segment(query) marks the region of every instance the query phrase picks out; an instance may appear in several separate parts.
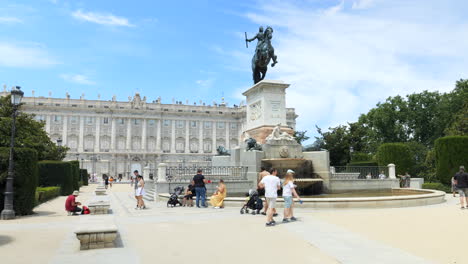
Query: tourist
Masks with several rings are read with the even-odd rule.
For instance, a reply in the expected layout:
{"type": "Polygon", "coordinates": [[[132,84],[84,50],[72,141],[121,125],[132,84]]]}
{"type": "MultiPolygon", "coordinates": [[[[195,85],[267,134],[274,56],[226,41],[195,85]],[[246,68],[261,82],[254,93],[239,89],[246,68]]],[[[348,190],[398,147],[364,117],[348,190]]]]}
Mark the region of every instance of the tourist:
{"type": "Polygon", "coordinates": [[[366,179],[371,179],[372,178],[372,174],[370,172],[366,175],[366,179]]]}
{"type": "Polygon", "coordinates": [[[196,196],[196,205],[199,209],[200,207],[200,199],[201,201],[201,206],[206,208],[207,207],[205,202],[206,198],[206,189],[205,185],[207,181],[202,173],[202,169],[198,169],[196,174],[193,178],[193,180],[195,188],[196,196]]]}
{"type": "Polygon", "coordinates": [[[261,170],[258,176],[258,184],[262,179],[263,177],[270,174],[266,169],[266,168],[262,166],[260,170],[261,170]]]}
{"type": "Polygon", "coordinates": [[[268,206],[267,217],[267,221],[266,226],[274,226],[275,222],[273,218],[275,212],[277,195],[278,190],[280,190],[281,186],[280,179],[276,176],[277,174],[277,170],[273,168],[272,170],[271,168],[271,175],[264,176],[260,182],[259,184],[259,188],[263,189],[264,188],[265,190],[265,194],[266,202],[268,206]]]}
{"type": "Polygon", "coordinates": [[[466,171],[465,170],[464,166],[460,166],[460,170],[459,171],[454,177],[455,182],[459,193],[461,209],[463,209],[468,208],[468,174],[464,172],[466,171]]]}
{"type": "Polygon", "coordinates": [[[401,180],[400,184],[401,188],[410,188],[411,177],[409,173],[407,172],[405,172],[405,175],[399,175],[397,176],[401,178],[401,180]]]}
{"type": "Polygon", "coordinates": [[[76,189],[72,194],[67,197],[65,204],[65,208],[68,213],[73,215],[77,215],[77,213],[81,212],[82,209],[77,206],[81,205],[81,203],[80,202],[76,202],[76,198],[79,194],[79,193],[76,189]]]}
{"type": "Polygon", "coordinates": [[[109,181],[109,179],[107,175],[105,175],[103,176],[105,183],[105,189],[108,189],[109,181]]]}
{"type": "Polygon", "coordinates": [[[189,207],[193,207],[193,197],[195,194],[195,189],[193,181],[189,184],[186,190],[182,201],[182,206],[185,207],[185,206],[189,207]]]}
{"type": "Polygon", "coordinates": [[[114,179],[112,175],[109,180],[109,185],[111,189],[112,187],[112,183],[113,185],[114,179]]]}
{"type": "Polygon", "coordinates": [[[454,198],[455,196],[456,198],[456,192],[458,192],[456,185],[455,177],[452,177],[451,180],[451,190],[454,198]]]}
{"type": "Polygon", "coordinates": [[[211,204],[215,209],[224,208],[223,203],[227,193],[226,184],[225,186],[224,180],[221,179],[218,186],[217,185],[217,189],[213,195],[211,196],[210,201],[211,204]]]}
{"type": "Polygon", "coordinates": [[[386,178],[386,174],[385,176],[384,171],[381,171],[380,175],[379,173],[379,179],[385,179],[386,178]]]}
{"type": "Polygon", "coordinates": [[[300,202],[300,198],[295,189],[294,180],[293,176],[295,172],[292,170],[288,169],[283,183],[283,191],[282,195],[284,200],[284,213],[283,222],[286,223],[290,221],[295,221],[298,220],[294,217],[293,212],[293,194],[300,202]]]}
{"type": "Polygon", "coordinates": [[[137,207],[134,209],[146,209],[145,204],[143,200],[143,196],[145,195],[144,186],[145,184],[142,176],[138,174],[137,179],[137,183],[135,184],[137,187],[136,192],[135,190],[135,195],[137,198],[137,207]]]}
{"type": "Polygon", "coordinates": [[[138,170],[135,170],[131,178],[131,185],[134,189],[133,194],[134,192],[136,200],[137,202],[137,207],[136,205],[137,209],[139,205],[139,200],[137,196],[136,195],[138,187],[138,180],[139,174],[138,170]]]}

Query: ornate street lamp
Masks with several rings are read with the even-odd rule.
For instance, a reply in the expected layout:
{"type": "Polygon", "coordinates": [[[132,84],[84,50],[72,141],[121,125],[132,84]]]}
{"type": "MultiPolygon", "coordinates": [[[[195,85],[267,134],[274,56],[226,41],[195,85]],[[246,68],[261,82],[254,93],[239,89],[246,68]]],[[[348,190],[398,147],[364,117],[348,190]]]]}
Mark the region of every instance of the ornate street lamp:
{"type": "Polygon", "coordinates": [[[9,162],[8,173],[6,181],[6,187],[4,195],[4,208],[2,211],[0,216],[2,220],[15,219],[14,202],[14,148],[16,128],[16,122],[17,110],[21,103],[22,98],[24,94],[23,91],[21,91],[19,86],[14,86],[11,91],[11,102],[13,107],[12,116],[12,123],[10,145],[9,162]]]}
{"type": "Polygon", "coordinates": [[[61,138],[57,139],[56,143],[57,141],[57,146],[61,147],[62,145],[63,140],[61,138]]]}

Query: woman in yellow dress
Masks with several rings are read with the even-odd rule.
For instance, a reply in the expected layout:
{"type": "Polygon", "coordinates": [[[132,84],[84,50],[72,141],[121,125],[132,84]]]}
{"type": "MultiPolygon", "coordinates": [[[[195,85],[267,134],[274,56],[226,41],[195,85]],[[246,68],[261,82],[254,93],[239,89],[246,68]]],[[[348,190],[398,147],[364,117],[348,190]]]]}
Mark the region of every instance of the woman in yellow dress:
{"type": "Polygon", "coordinates": [[[210,201],[211,205],[216,209],[223,208],[223,203],[226,196],[227,191],[226,189],[226,185],[225,185],[223,180],[221,179],[217,188],[217,191],[211,196],[210,201]]]}

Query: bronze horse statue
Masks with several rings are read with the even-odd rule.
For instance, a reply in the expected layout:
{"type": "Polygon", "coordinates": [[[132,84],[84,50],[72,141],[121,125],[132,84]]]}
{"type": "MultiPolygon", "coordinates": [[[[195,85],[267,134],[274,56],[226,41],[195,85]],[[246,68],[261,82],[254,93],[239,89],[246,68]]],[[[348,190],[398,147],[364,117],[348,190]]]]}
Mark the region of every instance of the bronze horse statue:
{"type": "Polygon", "coordinates": [[[252,68],[254,84],[259,82],[264,79],[267,71],[268,65],[270,62],[270,60],[273,60],[271,67],[275,66],[277,62],[277,56],[275,55],[273,46],[271,44],[273,29],[268,26],[264,32],[261,26],[259,32],[255,37],[251,39],[245,39],[249,42],[255,39],[259,40],[258,41],[256,51],[252,59],[252,68]]]}

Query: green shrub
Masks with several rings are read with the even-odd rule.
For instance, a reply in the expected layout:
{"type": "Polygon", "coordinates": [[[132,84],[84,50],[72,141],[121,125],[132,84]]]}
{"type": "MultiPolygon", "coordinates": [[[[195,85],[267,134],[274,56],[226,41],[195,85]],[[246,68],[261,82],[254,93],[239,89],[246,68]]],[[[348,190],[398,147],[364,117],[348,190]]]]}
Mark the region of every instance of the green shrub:
{"type": "Polygon", "coordinates": [[[80,186],[79,184],[80,178],[80,174],[79,161],[75,160],[74,161],[70,161],[68,162],[72,165],[71,170],[72,168],[73,182],[73,189],[75,190],[79,190],[80,186]]]}
{"type": "Polygon", "coordinates": [[[361,152],[353,152],[351,156],[351,163],[359,162],[363,162],[372,160],[372,156],[369,154],[361,152]]]}
{"type": "Polygon", "coordinates": [[[60,196],[60,187],[38,187],[36,190],[36,200],[37,204],[40,204],[45,202],[56,197],[60,196]]]}
{"type": "Polygon", "coordinates": [[[436,175],[440,182],[446,184],[450,184],[451,179],[459,169],[459,165],[463,165],[468,168],[468,136],[450,136],[446,137],[440,138],[435,141],[435,149],[436,171],[436,175]]]}
{"type": "Polygon", "coordinates": [[[75,190],[73,180],[74,182],[72,171],[72,165],[70,162],[54,161],[42,161],[38,163],[39,171],[39,186],[45,187],[52,186],[61,186],[61,195],[69,195],[75,190]]]}
{"type": "Polygon", "coordinates": [[[88,186],[88,173],[86,169],[80,169],[80,179],[83,183],[84,186],[88,186]]]}
{"type": "Polygon", "coordinates": [[[349,166],[364,166],[368,167],[369,166],[378,166],[378,163],[375,161],[360,161],[356,162],[351,162],[346,165],[349,166]]]}
{"type": "MultiPolygon", "coordinates": [[[[37,159],[37,153],[35,150],[27,148],[15,148],[15,152],[14,156],[15,162],[14,173],[14,210],[17,215],[24,215],[31,214],[35,205],[35,192],[38,182],[37,159]]],[[[4,196],[9,160],[9,148],[0,148],[0,211],[3,210],[4,204],[4,196]]]]}
{"type": "Polygon", "coordinates": [[[379,146],[377,153],[377,160],[379,166],[386,166],[391,163],[396,164],[396,174],[401,175],[410,169],[413,165],[413,160],[410,150],[408,146],[402,143],[386,143],[379,146]]]}
{"type": "Polygon", "coordinates": [[[422,187],[423,189],[427,189],[438,190],[443,191],[447,193],[451,193],[451,187],[443,184],[441,183],[430,182],[426,183],[423,183],[422,187]]]}

